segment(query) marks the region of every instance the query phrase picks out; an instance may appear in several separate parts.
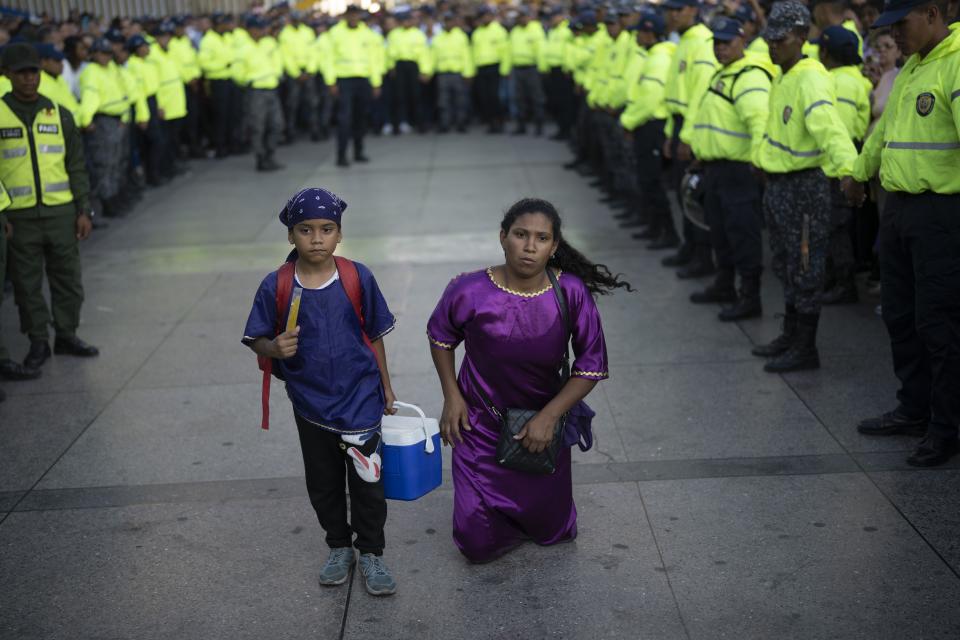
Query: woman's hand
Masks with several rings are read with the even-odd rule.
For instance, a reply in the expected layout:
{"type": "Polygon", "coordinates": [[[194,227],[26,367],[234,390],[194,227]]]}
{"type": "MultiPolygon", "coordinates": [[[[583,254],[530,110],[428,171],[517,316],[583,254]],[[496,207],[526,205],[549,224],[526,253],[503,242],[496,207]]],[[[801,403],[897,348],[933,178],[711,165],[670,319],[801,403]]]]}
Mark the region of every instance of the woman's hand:
{"type": "Polygon", "coordinates": [[[443,443],[454,449],[455,445],[454,440],[458,443],[462,443],[461,429],[465,431],[471,431],[467,406],[461,394],[457,393],[445,399],[440,422],[440,431],[443,443]]]}
{"type": "Polygon", "coordinates": [[[527,422],[518,434],[513,439],[520,440],[522,445],[532,453],[539,453],[545,450],[552,440],[554,435],[554,428],[558,419],[541,411],[536,414],[531,420],[527,422]]]}

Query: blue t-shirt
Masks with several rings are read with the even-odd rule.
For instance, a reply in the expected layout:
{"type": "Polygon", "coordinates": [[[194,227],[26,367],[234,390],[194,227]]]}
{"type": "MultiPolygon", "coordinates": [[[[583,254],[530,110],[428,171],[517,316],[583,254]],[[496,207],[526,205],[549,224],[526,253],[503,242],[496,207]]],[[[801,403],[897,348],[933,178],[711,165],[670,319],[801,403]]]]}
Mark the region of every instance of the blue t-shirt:
{"type": "MultiPolygon", "coordinates": [[[[362,338],[359,320],[341,282],[338,278],[330,285],[320,289],[303,289],[297,323],[300,327],[297,353],[293,357],[279,361],[280,370],[286,381],[286,389],[295,413],[321,428],[338,433],[358,433],[379,428],[385,405],[379,370],[375,357],[362,338]]],[[[372,342],[394,329],[395,321],[371,271],[361,263],[355,263],[359,274],[365,331],[372,342]]],[[[276,324],[276,304],[277,272],[266,276],[259,287],[245,328],[243,341],[248,344],[259,337],[273,338],[276,324]]]]}

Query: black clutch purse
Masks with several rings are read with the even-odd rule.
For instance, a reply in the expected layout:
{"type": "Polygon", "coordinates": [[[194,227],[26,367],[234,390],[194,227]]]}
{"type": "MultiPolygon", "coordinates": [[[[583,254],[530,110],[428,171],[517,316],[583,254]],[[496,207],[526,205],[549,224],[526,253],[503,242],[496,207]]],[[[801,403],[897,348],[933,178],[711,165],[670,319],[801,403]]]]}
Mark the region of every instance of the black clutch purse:
{"type": "MultiPolygon", "coordinates": [[[[487,407],[500,419],[501,427],[496,452],[497,462],[504,467],[529,473],[540,474],[551,474],[555,472],[557,458],[563,443],[566,414],[555,424],[552,440],[542,452],[532,453],[518,440],[513,439],[538,412],[538,410],[509,408],[501,412],[496,408],[478,384],[477,389],[487,407]]],[[[558,301],[562,319],[568,330],[568,342],[569,344],[570,322],[566,299],[552,270],[548,268],[547,273],[558,301]]],[[[569,378],[569,345],[562,360],[561,388],[569,378]]]]}

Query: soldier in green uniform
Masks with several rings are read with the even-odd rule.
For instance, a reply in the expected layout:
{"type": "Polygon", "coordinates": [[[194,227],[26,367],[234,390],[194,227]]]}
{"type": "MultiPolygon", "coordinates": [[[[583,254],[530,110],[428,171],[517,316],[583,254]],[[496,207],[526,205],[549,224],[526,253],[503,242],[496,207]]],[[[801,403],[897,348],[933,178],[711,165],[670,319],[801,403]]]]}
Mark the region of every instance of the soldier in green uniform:
{"type": "Polygon", "coordinates": [[[89,179],[85,168],[81,136],[71,113],[38,93],[40,61],[34,46],[16,43],[5,48],[0,64],[12,85],[12,90],[0,100],[0,177],[13,201],[6,214],[13,231],[9,244],[8,265],[19,311],[21,330],[28,335],[31,345],[23,364],[30,369],[38,369],[51,355],[48,327],[51,323],[51,314],[43,295],[43,276],[45,270],[50,286],[52,307],[52,323],[56,332],[54,353],[87,357],[98,355],[98,350],[76,337],[83,294],[78,241],[86,239],[93,230],[89,202],[89,179]]]}

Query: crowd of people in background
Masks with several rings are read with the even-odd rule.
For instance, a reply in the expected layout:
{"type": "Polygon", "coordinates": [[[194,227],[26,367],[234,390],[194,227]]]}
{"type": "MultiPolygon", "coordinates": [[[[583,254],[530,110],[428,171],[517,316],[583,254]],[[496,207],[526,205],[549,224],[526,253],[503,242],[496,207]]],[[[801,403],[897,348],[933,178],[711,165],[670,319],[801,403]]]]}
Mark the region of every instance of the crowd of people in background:
{"type": "Polygon", "coordinates": [[[538,135],[554,122],[551,138],[567,142],[575,157],[565,167],[591,178],[626,231],[651,250],[675,250],[661,261],[681,278],[714,278],[690,299],[695,304],[721,304],[720,322],[761,317],[762,229],[768,230],[773,272],[784,288],[782,335],[752,352],[767,359],[765,371],[780,373],[820,367],[816,338],[822,305],[854,303],[861,297],[856,274],[865,272],[891,334],[896,372],[904,386],[897,410],[858,425],[860,432],[875,435],[924,431],[927,424],[940,425],[939,440],[924,440],[914,462],[938,464],[955,452],[958,405],[959,389],[957,251],[929,283],[930,272],[905,275],[923,247],[898,226],[885,241],[881,210],[920,206],[887,193],[943,195],[947,200],[924,205],[942,211],[957,205],[958,184],[942,167],[960,167],[960,144],[950,118],[959,109],[960,79],[952,76],[960,50],[956,0],[757,0],[549,3],[489,6],[445,1],[372,13],[353,6],[337,17],[293,11],[287,3],[254,7],[247,13],[109,19],[74,13],[65,20],[5,13],[0,26],[0,44],[32,43],[40,59],[40,93],[72,113],[83,136],[93,210],[108,217],[126,215],[146,187],[162,185],[186,171],[189,161],[252,153],[256,171],[282,170],[277,147],[305,138],[316,144],[334,137],[338,166],[368,162],[365,135],[446,134],[480,124],[488,134],[538,135]],[[881,246],[910,245],[885,275],[881,246]],[[898,72],[912,60],[911,78],[898,83],[898,72]],[[671,202],[679,203],[685,214],[678,226],[671,202]],[[898,141],[890,131],[921,136],[898,141]],[[947,72],[925,75],[934,62],[947,72]],[[897,87],[917,84],[915,96],[897,87]]]}

